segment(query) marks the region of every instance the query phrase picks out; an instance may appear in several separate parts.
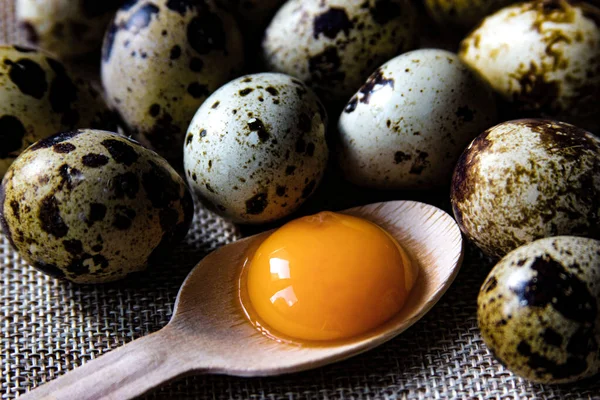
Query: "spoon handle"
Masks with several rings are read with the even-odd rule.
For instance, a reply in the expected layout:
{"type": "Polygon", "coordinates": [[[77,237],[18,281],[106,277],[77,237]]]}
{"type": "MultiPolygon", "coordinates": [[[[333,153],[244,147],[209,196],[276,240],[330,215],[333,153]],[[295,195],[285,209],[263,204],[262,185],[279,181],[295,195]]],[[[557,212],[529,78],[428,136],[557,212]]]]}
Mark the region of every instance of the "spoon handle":
{"type": "Polygon", "coordinates": [[[189,365],[184,359],[186,350],[182,350],[175,335],[166,327],[160,331],[133,341],[98,358],[89,362],[82,366],[24,395],[20,399],[27,400],[42,399],[77,400],[107,399],[122,400],[130,399],[141,395],[163,383],[174,379],[183,375],[190,370],[189,365]]]}

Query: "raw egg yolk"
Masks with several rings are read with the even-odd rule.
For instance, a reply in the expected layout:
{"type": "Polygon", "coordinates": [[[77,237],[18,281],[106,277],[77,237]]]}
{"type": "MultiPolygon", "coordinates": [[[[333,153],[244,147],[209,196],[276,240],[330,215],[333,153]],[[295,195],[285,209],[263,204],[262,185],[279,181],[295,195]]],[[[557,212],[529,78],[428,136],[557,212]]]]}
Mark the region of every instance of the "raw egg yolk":
{"type": "Polygon", "coordinates": [[[301,218],[286,224],[270,235],[258,248],[247,264],[247,292],[251,307],[272,335],[282,334],[292,338],[310,341],[323,341],[349,338],[369,331],[379,326],[398,313],[403,306],[416,278],[416,272],[405,252],[391,235],[378,226],[361,218],[330,212],[322,212],[315,215],[301,218]]]}

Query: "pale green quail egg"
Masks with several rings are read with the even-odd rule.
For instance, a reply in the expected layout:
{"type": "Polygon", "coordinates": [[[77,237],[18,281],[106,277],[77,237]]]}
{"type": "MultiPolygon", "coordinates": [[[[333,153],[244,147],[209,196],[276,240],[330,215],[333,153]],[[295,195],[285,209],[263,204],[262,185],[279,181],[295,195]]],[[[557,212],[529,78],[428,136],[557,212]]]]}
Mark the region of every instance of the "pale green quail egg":
{"type": "Polygon", "coordinates": [[[327,120],[325,111],[316,96],[304,83],[287,75],[276,73],[262,73],[242,77],[230,82],[211,95],[196,113],[188,130],[184,150],[184,166],[188,182],[203,201],[218,213],[236,222],[249,223],[263,223],[285,217],[298,208],[313,192],[320,182],[328,161],[328,152],[325,135],[327,120]]]}
{"type": "Polygon", "coordinates": [[[243,65],[243,48],[241,35],[233,16],[209,2],[200,1],[139,0],[127,2],[117,13],[107,32],[104,43],[101,76],[109,104],[120,114],[125,130],[144,145],[155,150],[175,164],[181,163],[181,151],[186,130],[196,110],[213,91],[239,73],[243,65]]]}

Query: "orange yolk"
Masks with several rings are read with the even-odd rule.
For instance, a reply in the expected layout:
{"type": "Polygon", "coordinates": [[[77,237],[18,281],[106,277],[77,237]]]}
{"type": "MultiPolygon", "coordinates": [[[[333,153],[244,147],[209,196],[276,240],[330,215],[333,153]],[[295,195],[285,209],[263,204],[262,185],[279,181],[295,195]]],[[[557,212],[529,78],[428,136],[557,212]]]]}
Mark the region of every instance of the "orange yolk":
{"type": "Polygon", "coordinates": [[[282,334],[292,338],[311,341],[323,341],[349,338],[374,329],[398,313],[403,306],[416,278],[416,271],[404,251],[392,236],[375,224],[360,218],[329,212],[322,212],[315,215],[302,218],[289,222],[269,236],[258,248],[248,262],[246,289],[251,308],[272,335],[282,334]]]}

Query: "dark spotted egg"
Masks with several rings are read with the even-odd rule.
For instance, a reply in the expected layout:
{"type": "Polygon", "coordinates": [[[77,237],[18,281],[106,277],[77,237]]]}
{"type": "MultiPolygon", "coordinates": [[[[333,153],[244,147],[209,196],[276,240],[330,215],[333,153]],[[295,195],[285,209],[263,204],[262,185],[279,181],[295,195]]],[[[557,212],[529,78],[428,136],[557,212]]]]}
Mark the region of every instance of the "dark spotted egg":
{"type": "Polygon", "coordinates": [[[115,129],[114,119],[99,94],[86,82],[74,76],[58,61],[39,51],[16,46],[0,46],[0,179],[5,173],[9,166],[22,151],[33,143],[60,131],[86,127],[109,129],[115,129]]]}
{"type": "Polygon", "coordinates": [[[105,131],[89,130],[76,130],[55,135],[37,142],[21,154],[8,171],[0,188],[0,220],[4,232],[20,255],[33,266],[47,274],[79,283],[97,283],[117,280],[130,273],[143,270],[152,257],[168,249],[184,237],[190,225],[193,214],[193,205],[190,193],[184,181],[162,157],[131,140],[105,131]]]}
{"type": "Polygon", "coordinates": [[[520,0],[425,0],[424,4],[427,12],[438,25],[444,29],[449,31],[458,28],[462,30],[467,30],[472,28],[485,17],[497,10],[512,3],[515,3],[520,0]]]}
{"type": "Polygon", "coordinates": [[[243,49],[241,35],[233,17],[210,2],[191,0],[134,0],[126,3],[117,13],[105,37],[101,70],[102,82],[110,105],[120,113],[125,130],[144,145],[153,149],[176,164],[180,163],[185,132],[196,110],[211,93],[238,73],[243,65],[243,49]]]}
{"type": "Polygon", "coordinates": [[[100,49],[105,31],[116,10],[126,0],[46,0],[42,1],[36,0],[16,0],[16,12],[17,20],[29,43],[62,58],[68,58],[80,56],[100,49]]]}
{"type": "Polygon", "coordinates": [[[406,53],[391,60],[376,70],[349,102],[339,118],[339,165],[346,178],[358,185],[385,189],[426,188],[449,185],[453,168],[461,153],[471,140],[496,122],[496,105],[491,92],[460,60],[456,55],[447,51],[435,49],[423,49],[406,53]]]}
{"type": "Polygon", "coordinates": [[[572,382],[596,374],[600,368],[600,241],[581,237],[560,236],[541,239],[512,251],[494,267],[481,288],[478,298],[478,322],[484,341],[495,356],[513,372],[532,381],[543,383],[561,383],[572,382]]]}
{"type": "Polygon", "coordinates": [[[600,239],[600,139],[588,132],[572,125],[556,121],[536,119],[526,119],[506,122],[491,128],[476,138],[463,153],[455,169],[451,189],[451,200],[455,217],[463,233],[489,255],[500,257],[520,246],[542,237],[562,235],[586,236],[600,239]]]}
{"type": "Polygon", "coordinates": [[[468,35],[461,44],[460,56],[464,62],[480,74],[509,105],[507,109],[519,116],[541,116],[554,118],[571,123],[594,132],[600,130],[600,115],[596,107],[600,102],[600,9],[585,2],[560,0],[536,0],[516,4],[502,9],[484,20],[481,25],[468,35]]]}
{"type": "Polygon", "coordinates": [[[263,42],[264,57],[270,70],[289,74],[305,81],[327,103],[345,102],[372,72],[375,68],[391,58],[415,47],[418,34],[416,27],[416,9],[413,0],[332,0],[328,1],[316,0],[290,0],[280,8],[267,29],[263,42]]]}
{"type": "Polygon", "coordinates": [[[321,179],[327,164],[328,152],[325,136],[327,117],[325,111],[316,96],[304,83],[287,75],[276,73],[263,73],[241,77],[225,85],[208,98],[196,114],[188,130],[184,148],[184,166],[188,182],[203,201],[218,213],[236,222],[247,223],[262,223],[285,217],[299,207],[314,191],[321,179]]]}

